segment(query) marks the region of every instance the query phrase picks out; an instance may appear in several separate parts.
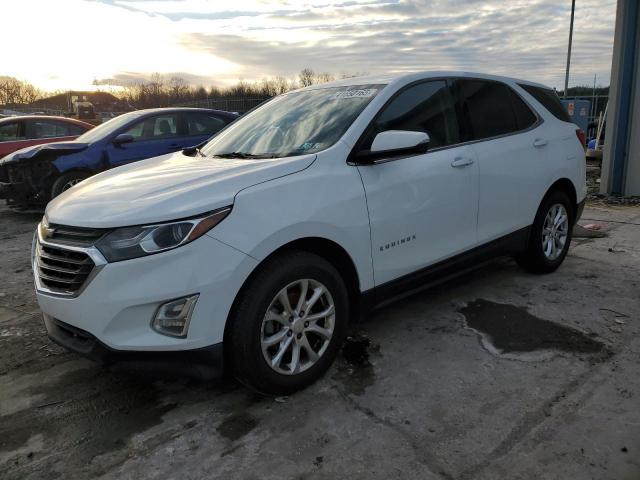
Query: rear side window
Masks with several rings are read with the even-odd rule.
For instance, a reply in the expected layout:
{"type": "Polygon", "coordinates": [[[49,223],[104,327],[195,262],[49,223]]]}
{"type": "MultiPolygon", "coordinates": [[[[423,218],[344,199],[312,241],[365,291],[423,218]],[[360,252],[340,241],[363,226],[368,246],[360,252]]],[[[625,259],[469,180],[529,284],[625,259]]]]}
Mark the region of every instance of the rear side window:
{"type": "Polygon", "coordinates": [[[459,108],[463,118],[462,136],[464,141],[484,139],[512,133],[528,128],[536,122],[536,117],[526,104],[506,85],[499,82],[479,80],[457,80],[456,84],[459,97],[459,108]]]}
{"type": "Polygon", "coordinates": [[[372,131],[368,135],[362,148],[369,149],[377,133],[389,130],[403,130],[425,132],[430,136],[429,146],[433,148],[454,144],[458,142],[458,130],[456,120],[454,100],[445,81],[430,81],[408,87],[393,99],[383,110],[374,122],[372,131]]]}
{"type": "Polygon", "coordinates": [[[26,134],[29,139],[51,138],[71,136],[76,134],[69,131],[71,126],[69,123],[58,121],[44,119],[46,120],[33,120],[27,121],[27,130],[26,134]]]}
{"type": "Polygon", "coordinates": [[[78,136],[82,134],[88,130],[88,129],[82,126],[73,124],[68,124],[68,134],[74,136],[78,136]]]}
{"type": "Polygon", "coordinates": [[[228,122],[215,116],[202,113],[187,113],[186,115],[189,136],[196,136],[213,135],[222,129],[228,122]]]}
{"type": "Polygon", "coordinates": [[[512,105],[516,119],[518,130],[523,130],[528,128],[535,124],[537,120],[537,116],[532,111],[529,107],[520,97],[515,91],[509,88],[512,105]]]}
{"type": "Polygon", "coordinates": [[[569,117],[557,95],[554,90],[525,84],[520,84],[518,85],[531,95],[549,111],[553,115],[560,120],[567,122],[571,122],[569,117]]]}

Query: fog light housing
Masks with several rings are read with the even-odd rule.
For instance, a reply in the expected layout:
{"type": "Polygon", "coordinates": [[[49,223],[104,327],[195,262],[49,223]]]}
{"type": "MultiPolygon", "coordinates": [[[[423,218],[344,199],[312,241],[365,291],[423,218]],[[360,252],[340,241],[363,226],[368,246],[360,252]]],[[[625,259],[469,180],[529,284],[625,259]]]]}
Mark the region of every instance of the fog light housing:
{"type": "Polygon", "coordinates": [[[158,333],[169,336],[183,338],[187,336],[191,316],[198,298],[200,294],[195,294],[166,302],[160,305],[155,314],[152,323],[152,328],[158,333]]]}

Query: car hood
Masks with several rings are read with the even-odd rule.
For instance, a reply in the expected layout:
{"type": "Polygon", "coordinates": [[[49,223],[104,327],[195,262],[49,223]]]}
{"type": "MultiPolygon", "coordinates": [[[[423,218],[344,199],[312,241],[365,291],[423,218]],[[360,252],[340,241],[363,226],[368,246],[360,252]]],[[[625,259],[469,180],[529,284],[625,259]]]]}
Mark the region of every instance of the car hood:
{"type": "Polygon", "coordinates": [[[54,152],[57,153],[64,153],[80,151],[85,149],[88,147],[88,143],[79,142],[57,142],[51,143],[37,145],[26,147],[17,151],[1,160],[0,159],[0,164],[4,165],[21,161],[31,159],[41,154],[54,152]]]}
{"type": "Polygon", "coordinates": [[[46,214],[50,223],[97,228],[104,228],[153,223],[189,217],[232,204],[235,196],[242,189],[302,170],[311,165],[316,158],[314,154],[278,159],[236,159],[186,156],[180,152],[145,160],[107,171],[89,178],[52,200],[47,206],[46,214]]]}

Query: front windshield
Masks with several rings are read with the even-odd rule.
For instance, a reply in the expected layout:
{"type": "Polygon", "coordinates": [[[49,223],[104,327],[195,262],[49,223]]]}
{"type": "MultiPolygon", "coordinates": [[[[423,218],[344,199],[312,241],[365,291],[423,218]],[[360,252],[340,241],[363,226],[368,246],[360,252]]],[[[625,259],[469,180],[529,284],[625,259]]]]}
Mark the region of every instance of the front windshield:
{"type": "Polygon", "coordinates": [[[202,150],[203,154],[209,156],[225,156],[275,158],[313,153],[326,149],[338,141],[358,116],[383,87],[383,85],[353,85],[349,86],[332,87],[294,92],[278,96],[235,122],[208,143],[202,150]]]}
{"type": "Polygon", "coordinates": [[[130,112],[118,116],[103,123],[95,127],[76,138],[75,142],[91,143],[101,139],[108,135],[127,123],[140,114],[139,112],[130,112]]]}

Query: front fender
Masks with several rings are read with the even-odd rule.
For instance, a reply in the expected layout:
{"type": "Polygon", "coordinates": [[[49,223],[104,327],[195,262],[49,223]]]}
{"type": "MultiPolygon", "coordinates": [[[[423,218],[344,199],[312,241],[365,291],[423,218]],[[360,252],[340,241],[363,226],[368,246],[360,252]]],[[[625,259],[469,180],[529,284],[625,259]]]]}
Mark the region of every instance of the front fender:
{"type": "Polygon", "coordinates": [[[317,161],[305,170],[260,184],[241,191],[236,197],[231,214],[211,231],[209,235],[261,261],[284,245],[296,240],[313,237],[330,240],[344,249],[355,265],[361,290],[364,291],[374,286],[369,221],[363,186],[356,168],[339,161],[317,161]]]}
{"type": "Polygon", "coordinates": [[[93,173],[98,172],[104,169],[102,160],[99,155],[91,155],[86,151],[60,156],[51,162],[59,174],[62,174],[70,171],[77,170],[92,172],[93,173]]]}

